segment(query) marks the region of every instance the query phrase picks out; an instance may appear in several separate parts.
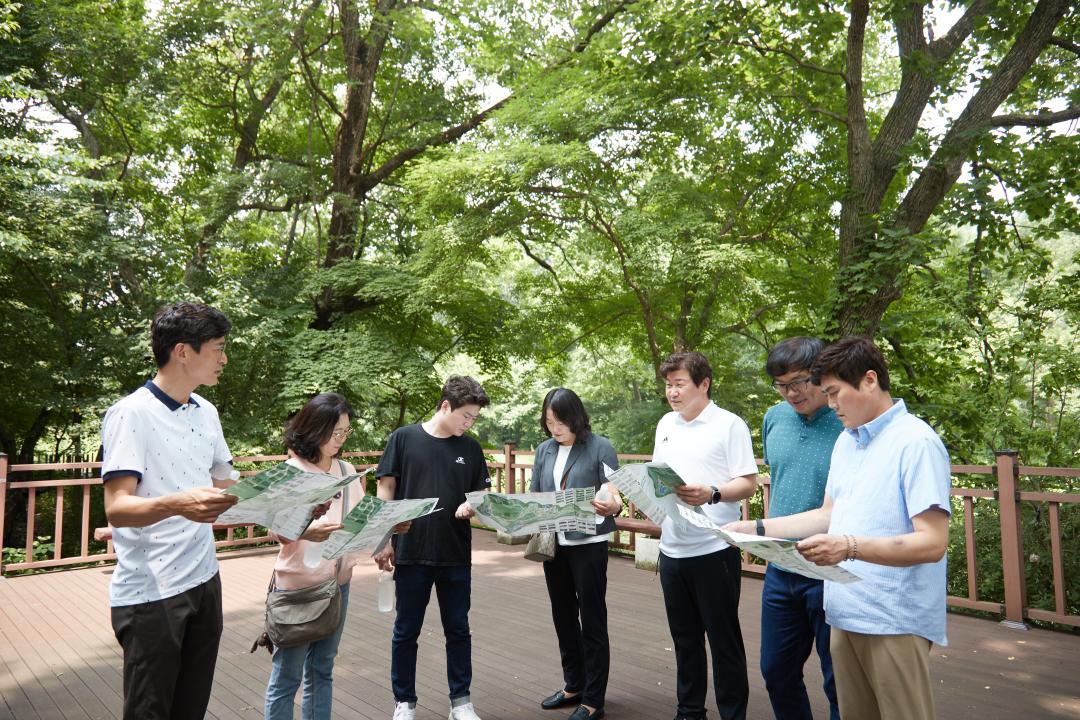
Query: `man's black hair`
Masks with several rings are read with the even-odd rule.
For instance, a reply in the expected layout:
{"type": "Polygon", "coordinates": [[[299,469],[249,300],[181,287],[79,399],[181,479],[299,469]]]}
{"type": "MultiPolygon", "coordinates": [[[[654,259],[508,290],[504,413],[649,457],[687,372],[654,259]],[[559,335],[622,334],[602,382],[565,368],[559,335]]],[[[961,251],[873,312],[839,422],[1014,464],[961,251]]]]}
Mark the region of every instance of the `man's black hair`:
{"type": "Polygon", "coordinates": [[[231,328],[231,323],[223,313],[205,304],[182,301],[159,308],[151,323],[151,343],[155,361],[158,367],[164,367],[170,359],[173,348],[180,343],[190,344],[196,352],[200,351],[203,343],[226,336],[231,328]]]}
{"type": "Polygon", "coordinates": [[[858,389],[867,371],[872,370],[876,372],[878,384],[883,391],[889,391],[890,385],[889,376],[884,356],[878,347],[868,338],[859,336],[847,336],[825,347],[811,369],[812,383],[820,385],[821,376],[832,375],[858,389]]]}
{"type": "Polygon", "coordinates": [[[810,371],[819,355],[825,346],[824,342],[817,338],[801,336],[796,336],[784,340],[774,345],[769,351],[765,367],[767,374],[775,379],[788,373],[800,370],[810,371]]]}
{"type": "Polygon", "coordinates": [[[451,410],[455,410],[466,405],[476,405],[482,408],[489,405],[490,400],[479,382],[469,376],[452,375],[445,381],[438,407],[445,401],[449,401],[451,410]]]}
{"type": "Polygon", "coordinates": [[[707,397],[711,397],[712,375],[711,366],[704,355],[695,351],[670,354],[660,366],[660,376],[666,379],[667,375],[678,370],[685,370],[690,376],[695,386],[700,386],[705,379],[709,379],[710,383],[707,392],[707,397]]]}

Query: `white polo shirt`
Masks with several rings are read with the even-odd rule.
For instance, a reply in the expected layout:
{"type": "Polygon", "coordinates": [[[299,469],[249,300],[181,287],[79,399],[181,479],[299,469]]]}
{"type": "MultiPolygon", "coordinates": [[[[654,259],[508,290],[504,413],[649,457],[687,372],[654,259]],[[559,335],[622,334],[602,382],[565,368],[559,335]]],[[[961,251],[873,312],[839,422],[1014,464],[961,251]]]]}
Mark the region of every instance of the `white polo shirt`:
{"type": "MultiPolygon", "coordinates": [[[[741,418],[710,401],[695,419],[687,423],[678,412],[670,412],[661,418],[656,428],[653,461],[666,463],[689,485],[699,484],[719,487],[736,477],[756,474],[758,469],[754,456],[749,428],[741,418]]],[[[722,550],[728,545],[709,531],[684,523],[677,524],[669,517],[661,526],[660,550],[667,556],[676,558],[701,556],[722,550]]],[[[739,519],[741,515],[741,501],[700,505],[706,516],[719,525],[739,519]]]]}
{"type": "MultiPolygon", "coordinates": [[[[129,474],[139,478],[135,492],[140,497],[157,497],[199,487],[213,487],[210,467],[226,465],[232,457],[224,439],[217,410],[210,402],[193,393],[187,404],[179,404],[149,380],[145,385],[112,406],[106,413],[102,427],[103,460],[102,475],[106,484],[112,476],[129,474]]],[[[114,607],[133,605],[176,596],[211,579],[218,570],[211,525],[174,516],[144,527],[117,528],[113,529],[113,542],[117,557],[117,566],[110,583],[110,605],[114,607]]]]}

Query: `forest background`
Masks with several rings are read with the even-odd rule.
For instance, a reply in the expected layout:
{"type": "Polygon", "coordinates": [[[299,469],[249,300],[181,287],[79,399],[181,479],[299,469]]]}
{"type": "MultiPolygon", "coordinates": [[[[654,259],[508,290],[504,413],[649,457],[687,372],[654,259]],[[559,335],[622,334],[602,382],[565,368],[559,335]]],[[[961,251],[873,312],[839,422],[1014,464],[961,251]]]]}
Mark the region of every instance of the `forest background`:
{"type": "MultiPolygon", "coordinates": [[[[763,411],[779,400],[762,369],[767,347],[791,334],[869,334],[887,351],[896,394],[940,432],[955,463],[988,463],[996,449],[1016,449],[1025,465],[1080,465],[1080,214],[1080,50],[1077,11],[1069,0],[944,2],[627,0],[527,2],[520,0],[267,0],[142,2],[133,0],[0,0],[0,448],[14,463],[69,454],[95,455],[103,410],[152,374],[147,321],[163,302],[196,298],[221,308],[234,322],[223,381],[205,393],[218,405],[234,453],[278,453],[282,421],[316,391],[341,391],[360,413],[351,449],[380,449],[392,428],[427,417],[448,372],[474,373],[494,400],[475,428],[485,447],[538,444],[540,400],[558,384],[579,391],[598,430],[621,452],[651,452],[654,423],[666,410],[656,367],[671,350],[702,350],[714,364],[713,400],[746,419],[757,440],[763,411]]],[[[1070,480],[1035,479],[1042,488],[1074,490],[1070,480]]],[[[1075,563],[1077,522],[1067,519],[1075,563]]]]}

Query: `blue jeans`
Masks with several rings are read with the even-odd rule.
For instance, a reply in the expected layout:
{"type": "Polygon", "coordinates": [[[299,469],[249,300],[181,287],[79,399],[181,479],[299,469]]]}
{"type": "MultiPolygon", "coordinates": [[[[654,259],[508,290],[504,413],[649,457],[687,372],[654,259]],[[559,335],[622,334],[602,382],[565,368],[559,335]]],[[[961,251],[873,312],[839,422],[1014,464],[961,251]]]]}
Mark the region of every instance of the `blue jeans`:
{"type": "Polygon", "coordinates": [[[760,665],[775,717],[781,720],[812,720],[813,716],[803,677],[803,667],[814,645],[820,660],[824,692],[830,702],[830,720],[840,720],[830,650],[830,632],[823,607],[823,582],[785,571],[770,565],[767,570],[762,595],[760,665]]]}
{"type": "Polygon", "coordinates": [[[416,668],[418,641],[433,585],[437,594],[445,639],[446,664],[450,700],[469,695],[472,677],[471,654],[471,636],[468,618],[471,600],[471,566],[398,565],[395,570],[397,611],[392,641],[391,682],[396,702],[416,702],[416,668]]]}
{"type": "Polygon", "coordinates": [[[332,670],[345,623],[350,584],[346,583],[341,586],[342,599],[341,616],[337,629],[332,635],[314,642],[290,648],[274,648],[271,674],[265,697],[264,715],[266,720],[292,720],[295,695],[303,680],[303,692],[301,708],[301,720],[330,720],[332,701],[332,670]]]}

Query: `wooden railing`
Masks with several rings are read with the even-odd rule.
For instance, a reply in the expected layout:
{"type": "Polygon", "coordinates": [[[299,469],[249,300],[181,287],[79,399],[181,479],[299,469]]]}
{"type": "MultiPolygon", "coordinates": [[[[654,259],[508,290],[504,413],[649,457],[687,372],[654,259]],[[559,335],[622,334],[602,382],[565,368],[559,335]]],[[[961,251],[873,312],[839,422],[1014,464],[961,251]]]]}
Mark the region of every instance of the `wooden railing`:
{"type": "MultiPolygon", "coordinates": [[[[1080,478],[1080,468],[1059,468],[1020,466],[1013,451],[998,452],[995,466],[953,465],[954,476],[987,476],[993,479],[993,488],[953,486],[953,523],[963,528],[967,591],[965,596],[948,596],[948,605],[999,614],[1006,622],[1021,625],[1028,618],[1080,627],[1080,615],[1068,613],[1061,522],[1061,507],[1074,506],[1073,511],[1080,511],[1080,494],[1019,491],[1020,476],[1080,478]],[[1027,607],[1026,561],[1021,516],[1025,504],[1045,511],[1048,523],[1054,602],[1054,609],[1027,607]],[[1005,597],[997,600],[979,597],[979,574],[976,559],[975,503],[994,503],[998,504],[1001,567],[1005,597]]],[[[0,538],[4,538],[5,508],[9,503],[26,503],[25,562],[0,563],[0,572],[47,568],[116,560],[110,543],[92,553],[91,544],[95,528],[91,528],[91,488],[100,485],[99,463],[8,464],[7,456],[0,452],[0,538]],[[34,541],[38,533],[38,492],[54,493],[52,558],[34,560],[34,541]],[[62,554],[64,532],[64,488],[81,487],[78,554],[62,554]],[[92,477],[36,478],[21,481],[11,476],[75,472],[92,477]]],[[[493,489],[502,492],[527,492],[531,476],[533,453],[519,451],[510,443],[499,449],[486,450],[493,489]]],[[[609,545],[615,550],[634,551],[637,534],[658,535],[658,530],[629,502],[609,545]]],[[[244,525],[242,538],[235,527],[219,528],[218,550],[267,543],[264,529],[244,525]]],[[[762,476],[760,503],[743,500],[743,518],[752,518],[751,506],[761,506],[767,514],[770,487],[767,474],[762,476]]],[[[360,470],[372,467],[381,451],[345,453],[360,470]]],[[[283,461],[284,456],[235,457],[238,467],[283,461]]],[[[764,566],[744,556],[744,571],[764,573],[764,566]]],[[[619,455],[620,462],[649,461],[651,455],[619,455]]],[[[242,474],[253,474],[257,469],[245,469],[242,474]]]]}

